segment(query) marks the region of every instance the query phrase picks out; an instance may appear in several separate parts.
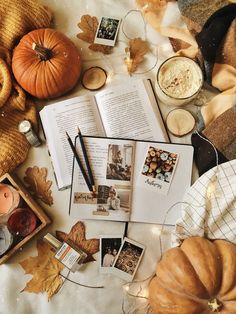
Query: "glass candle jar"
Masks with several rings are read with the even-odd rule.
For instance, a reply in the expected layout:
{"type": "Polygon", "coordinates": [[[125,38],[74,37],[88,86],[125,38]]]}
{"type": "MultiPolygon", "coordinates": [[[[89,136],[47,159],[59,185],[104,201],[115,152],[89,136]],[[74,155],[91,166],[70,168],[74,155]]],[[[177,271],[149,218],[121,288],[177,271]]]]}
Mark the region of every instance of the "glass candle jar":
{"type": "Polygon", "coordinates": [[[7,184],[0,184],[0,220],[1,222],[5,222],[10,213],[17,207],[19,206],[20,200],[20,196],[18,192],[11,186],[7,184]]]}
{"type": "Polygon", "coordinates": [[[0,224],[0,256],[2,256],[11,246],[13,242],[13,237],[11,233],[9,231],[6,225],[0,224]]]}
{"type": "Polygon", "coordinates": [[[197,63],[191,59],[186,57],[175,56],[168,59],[161,64],[157,73],[156,84],[156,90],[158,98],[164,103],[168,105],[177,106],[182,106],[188,103],[195,98],[200,91],[202,87],[204,79],[203,78],[203,74],[201,69],[197,63]]]}
{"type": "Polygon", "coordinates": [[[30,234],[36,229],[37,225],[37,218],[33,211],[31,209],[27,208],[16,208],[11,214],[7,222],[7,226],[10,232],[15,236],[25,237],[26,236],[30,234]]]}

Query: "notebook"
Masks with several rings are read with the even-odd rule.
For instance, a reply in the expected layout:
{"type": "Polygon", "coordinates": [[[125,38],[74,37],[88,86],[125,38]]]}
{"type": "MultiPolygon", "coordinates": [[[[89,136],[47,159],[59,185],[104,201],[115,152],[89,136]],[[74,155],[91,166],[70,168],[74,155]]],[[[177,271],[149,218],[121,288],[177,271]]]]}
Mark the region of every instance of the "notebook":
{"type": "MultiPolygon", "coordinates": [[[[175,224],[176,220],[180,217],[181,207],[178,203],[166,218],[167,210],[176,203],[181,201],[186,190],[190,186],[191,182],[193,155],[193,147],[190,145],[163,143],[154,141],[146,141],[84,136],[83,138],[97,190],[96,196],[89,191],[78,165],[74,160],[69,214],[73,217],[79,219],[90,219],[156,223],[161,224],[165,221],[166,224],[175,224]]],[[[76,137],[76,149],[83,163],[84,163],[83,155],[81,151],[80,141],[76,137]]]]}

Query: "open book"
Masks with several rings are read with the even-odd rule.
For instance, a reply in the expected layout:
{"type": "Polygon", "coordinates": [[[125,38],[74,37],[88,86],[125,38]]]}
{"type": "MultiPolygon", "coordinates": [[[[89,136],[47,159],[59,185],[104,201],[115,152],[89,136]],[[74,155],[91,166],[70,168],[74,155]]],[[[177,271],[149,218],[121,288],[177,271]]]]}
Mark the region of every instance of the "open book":
{"type": "MultiPolygon", "coordinates": [[[[174,204],[181,201],[186,190],[190,186],[192,170],[193,149],[192,145],[174,144],[147,141],[94,137],[84,136],[84,141],[91,168],[97,189],[97,194],[95,195],[89,191],[76,160],[74,162],[70,204],[70,215],[75,218],[143,222],[152,223],[164,223],[166,212],[174,204]]],[[[166,218],[165,224],[175,224],[176,220],[180,217],[181,207],[178,203],[177,205],[166,218]]],[[[83,162],[80,143],[77,136],[76,141],[76,148],[83,162]]]]}
{"type": "Polygon", "coordinates": [[[59,190],[71,185],[71,177],[73,156],[65,135],[66,130],[73,140],[77,134],[78,125],[83,135],[88,135],[118,137],[148,140],[169,141],[158,105],[156,101],[150,80],[137,80],[131,79],[123,84],[110,87],[94,95],[89,94],[85,96],[81,96],[52,104],[44,107],[40,112],[40,116],[53,166],[59,190]]]}

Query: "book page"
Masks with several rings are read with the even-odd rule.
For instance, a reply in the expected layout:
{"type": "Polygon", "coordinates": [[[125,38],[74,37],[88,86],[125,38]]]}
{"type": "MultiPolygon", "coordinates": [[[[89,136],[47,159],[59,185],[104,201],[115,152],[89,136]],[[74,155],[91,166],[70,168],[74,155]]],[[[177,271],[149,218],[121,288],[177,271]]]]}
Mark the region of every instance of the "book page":
{"type": "Polygon", "coordinates": [[[81,129],[82,134],[86,135],[103,136],[104,132],[97,107],[93,96],[81,96],[46,106],[40,113],[40,115],[46,138],[49,151],[51,157],[59,190],[60,189],[71,185],[73,154],[66,137],[66,133],[67,131],[73,141],[78,132],[77,127],[81,129]]]}
{"type": "Polygon", "coordinates": [[[173,144],[153,142],[136,142],[135,165],[133,178],[132,207],[130,221],[174,225],[181,216],[181,202],[186,191],[190,187],[191,182],[193,155],[193,147],[189,145],[173,144]]]}
{"type": "MultiPolygon", "coordinates": [[[[119,221],[128,221],[130,213],[131,193],[133,165],[135,141],[113,139],[84,137],[84,142],[94,180],[96,185],[97,195],[95,196],[89,191],[76,160],[74,161],[72,189],[71,194],[71,198],[70,215],[77,218],[84,219],[116,220],[119,221]]],[[[78,152],[81,152],[79,138],[76,138],[76,148],[78,152]]],[[[85,165],[82,154],[80,153],[79,156],[85,167],[85,165]]]]}
{"type": "Polygon", "coordinates": [[[169,141],[157,103],[152,90],[150,81],[136,80],[129,79],[131,80],[124,84],[115,86],[98,93],[95,96],[105,130],[107,136],[112,137],[130,138],[134,139],[149,140],[154,140],[167,142],[169,141]]]}

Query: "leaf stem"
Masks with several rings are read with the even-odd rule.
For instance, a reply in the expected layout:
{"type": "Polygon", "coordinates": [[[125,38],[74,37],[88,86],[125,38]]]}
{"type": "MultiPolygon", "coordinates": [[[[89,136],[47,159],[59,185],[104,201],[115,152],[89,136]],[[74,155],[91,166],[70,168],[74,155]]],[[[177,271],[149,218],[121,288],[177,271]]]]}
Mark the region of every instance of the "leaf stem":
{"type": "Polygon", "coordinates": [[[34,43],[32,44],[32,48],[36,53],[38,57],[39,57],[41,61],[46,61],[52,58],[52,52],[51,50],[40,45],[36,43],[34,43]]]}

